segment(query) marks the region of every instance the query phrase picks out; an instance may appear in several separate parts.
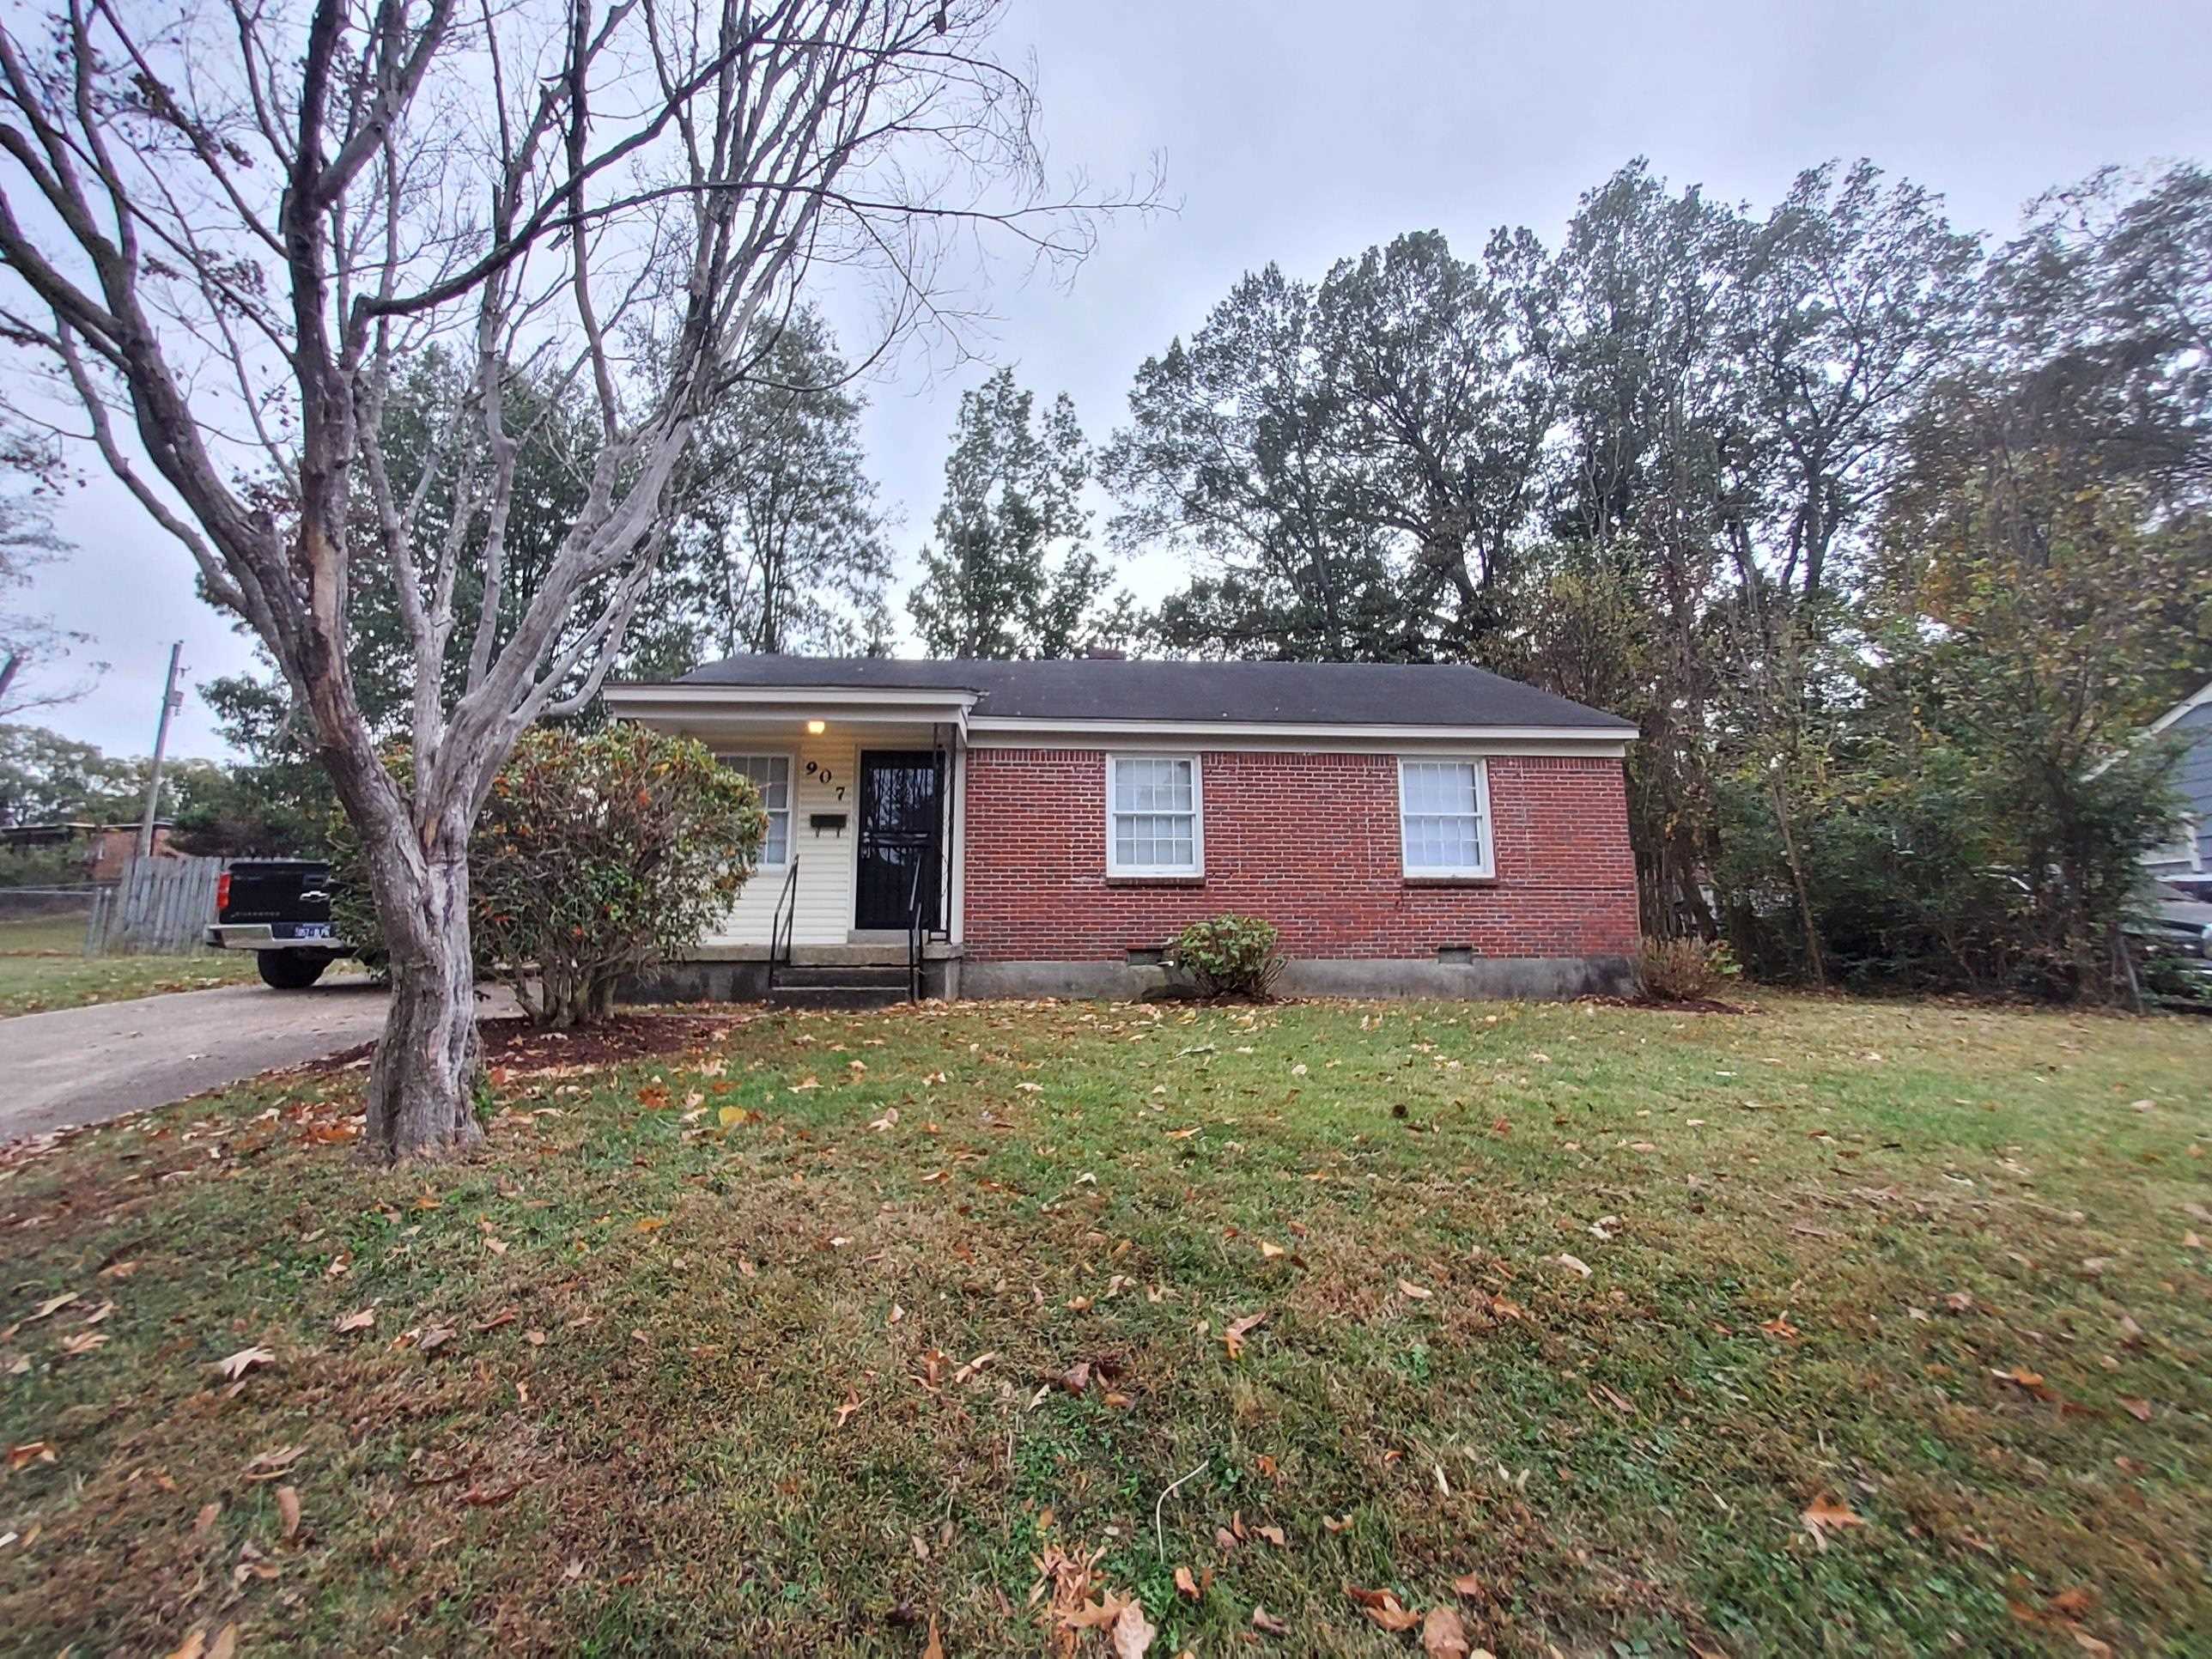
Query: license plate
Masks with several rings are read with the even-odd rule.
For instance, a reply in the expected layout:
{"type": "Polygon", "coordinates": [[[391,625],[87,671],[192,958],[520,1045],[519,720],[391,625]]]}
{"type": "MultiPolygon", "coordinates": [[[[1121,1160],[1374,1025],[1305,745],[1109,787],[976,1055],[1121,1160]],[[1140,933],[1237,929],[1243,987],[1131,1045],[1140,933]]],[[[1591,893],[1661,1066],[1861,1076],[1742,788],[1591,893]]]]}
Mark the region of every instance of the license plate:
{"type": "Polygon", "coordinates": [[[292,936],[298,939],[328,939],[331,936],[331,923],[307,923],[295,925],[292,936]]]}

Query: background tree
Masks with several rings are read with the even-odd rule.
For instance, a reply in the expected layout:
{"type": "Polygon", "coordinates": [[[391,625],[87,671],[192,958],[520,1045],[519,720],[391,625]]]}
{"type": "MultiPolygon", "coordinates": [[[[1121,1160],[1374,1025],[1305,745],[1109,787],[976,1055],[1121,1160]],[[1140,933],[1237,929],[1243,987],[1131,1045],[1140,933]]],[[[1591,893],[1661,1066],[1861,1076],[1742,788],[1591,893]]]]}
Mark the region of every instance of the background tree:
{"type": "Polygon", "coordinates": [[[978,388],[963,392],[945,470],[945,492],[934,520],[935,544],[922,551],[923,578],[910,595],[908,605],[927,653],[941,657],[996,659],[1073,657],[1092,645],[1116,646],[1133,626],[1130,601],[1107,602],[1112,576],[1085,543],[1091,516],[1079,500],[1090,475],[1090,455],[1070,399],[1062,393],[1040,417],[1010,369],[1000,369],[978,388]]]}
{"type": "Polygon", "coordinates": [[[1129,398],[1131,424],[1115,434],[1103,459],[1100,475],[1121,503],[1112,529],[1120,545],[1166,544],[1187,554],[1193,568],[1191,582],[1162,605],[1154,626],[1168,648],[1196,654],[1322,660],[1388,659],[1402,654],[1403,606],[1382,538],[1358,517],[1348,485],[1335,398],[1323,373],[1315,289],[1270,266],[1240,281],[1194,334],[1140,366],[1129,398]]]}
{"type": "Polygon", "coordinates": [[[68,821],[120,822],[135,820],[143,805],[144,763],[106,756],[98,746],[70,738],[46,728],[23,724],[0,724],[0,828],[68,821]]]}
{"type": "Polygon", "coordinates": [[[1497,234],[1480,264],[1455,259],[1440,233],[1416,233],[1338,264],[1321,285],[1315,304],[1329,446],[1343,464],[1342,500],[1363,535],[1398,544],[1392,564],[1401,570],[1397,648],[1408,657],[1466,657],[1504,620],[1503,600],[1541,482],[1541,464],[1557,396],[1551,358],[1555,337],[1545,290],[1546,256],[1534,235],[1522,231],[1497,234]]]}
{"type": "Polygon", "coordinates": [[[1125,544],[1181,548],[1192,571],[1152,623],[1170,647],[1206,654],[1479,660],[1637,720],[1627,793],[1647,932],[1729,935],[1763,972],[2099,993],[2136,857],[2167,811],[2154,757],[2106,766],[2136,725],[2212,672],[2205,484],[2212,477],[2212,182],[2191,165],[2144,179],[2106,173],[2038,204],[2022,235],[1992,255],[1947,222],[1938,197],[1864,162],[1810,168],[1765,212],[1674,189],[1638,161],[1585,195],[1556,253],[1524,232],[1499,233],[1479,264],[1457,261],[1435,234],[1414,234],[1338,264],[1317,287],[1270,268],[1242,279],[1193,335],[1141,366],[1103,468],[1125,544]]]}
{"type": "MultiPolygon", "coordinates": [[[[88,678],[58,685],[46,674],[90,639],[85,634],[58,627],[50,617],[18,608],[13,597],[31,584],[32,572],[66,550],[52,526],[51,499],[62,474],[57,447],[22,425],[0,424],[0,480],[13,480],[13,488],[0,487],[0,720],[9,720],[30,710],[72,702],[90,688],[88,678]]],[[[105,665],[92,665],[95,675],[105,665]]]]}
{"type": "Polygon", "coordinates": [[[659,675],[686,672],[708,657],[756,653],[861,653],[889,635],[884,597],[892,557],[866,466],[860,422],[866,401],[850,388],[852,375],[817,312],[805,308],[756,324],[744,378],[706,414],[671,494],[676,526],[647,622],[633,641],[632,653],[659,675]]]}
{"type": "Polygon", "coordinates": [[[369,1143],[392,1156],[438,1153],[477,1137],[467,1097],[477,1063],[466,850],[470,829],[505,755],[536,719],[585,706],[614,660],[668,531],[663,501],[702,413],[742,368],[754,322],[785,306],[820,259],[879,274],[890,332],[908,326],[976,223],[1006,226],[1045,260],[1080,256],[1089,221],[1043,195],[1027,88],[987,55],[998,0],[787,0],[707,12],[658,1],[468,14],[448,0],[318,0],[300,12],[229,0],[217,28],[190,10],[66,7],[0,32],[0,326],[73,398],[109,468],[191,553],[208,596],[248,621],[307,714],[319,757],[361,840],[392,964],[393,998],[368,1088],[369,1143]],[[527,606],[507,626],[517,442],[507,400],[519,373],[587,409],[595,441],[584,492],[527,606]],[[410,365],[441,343],[465,366],[468,395],[434,441],[457,467],[449,520],[396,477],[383,415],[410,365]],[[387,590],[412,659],[408,779],[392,775],[354,677],[351,617],[364,580],[387,590]],[[446,676],[465,575],[482,595],[458,688],[446,676]],[[234,434],[249,434],[279,499],[241,486],[234,434]]]}

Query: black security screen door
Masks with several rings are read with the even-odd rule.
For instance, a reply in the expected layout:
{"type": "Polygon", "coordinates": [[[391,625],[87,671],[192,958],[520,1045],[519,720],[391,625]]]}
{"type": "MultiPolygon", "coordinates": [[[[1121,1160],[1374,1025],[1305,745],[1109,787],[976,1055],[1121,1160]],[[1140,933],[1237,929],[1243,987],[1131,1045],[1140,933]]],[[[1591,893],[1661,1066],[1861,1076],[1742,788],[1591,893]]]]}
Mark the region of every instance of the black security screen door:
{"type": "Polygon", "coordinates": [[[864,751],[860,757],[860,815],[855,925],[860,929],[905,930],[910,888],[916,868],[921,868],[921,926],[927,931],[939,927],[940,866],[939,853],[940,757],[931,751],[864,751]]]}

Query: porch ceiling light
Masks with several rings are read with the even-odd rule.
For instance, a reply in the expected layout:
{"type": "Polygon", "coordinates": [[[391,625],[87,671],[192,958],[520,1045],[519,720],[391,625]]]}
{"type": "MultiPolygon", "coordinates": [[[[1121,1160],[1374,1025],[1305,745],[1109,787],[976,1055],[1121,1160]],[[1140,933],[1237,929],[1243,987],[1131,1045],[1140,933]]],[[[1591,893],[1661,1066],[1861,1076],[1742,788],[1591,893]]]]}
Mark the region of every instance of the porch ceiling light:
{"type": "Polygon", "coordinates": [[[814,719],[807,721],[805,729],[808,734],[817,736],[823,735],[826,730],[826,724],[823,720],[814,719]]]}

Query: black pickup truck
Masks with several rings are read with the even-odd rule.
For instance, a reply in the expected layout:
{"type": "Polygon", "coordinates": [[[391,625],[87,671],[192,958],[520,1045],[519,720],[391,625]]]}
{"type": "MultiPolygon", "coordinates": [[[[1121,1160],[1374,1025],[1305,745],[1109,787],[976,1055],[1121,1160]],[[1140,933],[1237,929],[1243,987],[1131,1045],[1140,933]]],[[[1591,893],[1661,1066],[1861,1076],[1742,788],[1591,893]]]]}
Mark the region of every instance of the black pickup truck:
{"type": "Polygon", "coordinates": [[[266,984],[278,989],[301,989],[313,985],[331,963],[354,954],[353,948],[332,936],[330,866],[325,860],[269,859],[236,860],[217,878],[216,921],[205,930],[205,942],[216,948],[255,951],[258,973],[266,984]]]}

